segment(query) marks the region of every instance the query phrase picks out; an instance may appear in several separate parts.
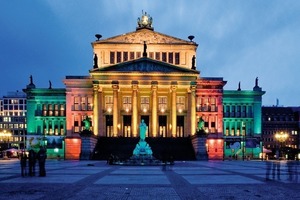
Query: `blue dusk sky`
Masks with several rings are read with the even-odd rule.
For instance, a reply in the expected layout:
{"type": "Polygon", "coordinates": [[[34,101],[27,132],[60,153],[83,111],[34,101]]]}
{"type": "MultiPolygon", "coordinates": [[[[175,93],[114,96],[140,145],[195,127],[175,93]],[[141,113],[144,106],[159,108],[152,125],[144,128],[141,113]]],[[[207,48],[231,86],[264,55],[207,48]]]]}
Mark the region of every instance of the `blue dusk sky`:
{"type": "Polygon", "coordinates": [[[300,0],[169,0],[69,0],[1,0],[0,5],[0,65],[1,69],[0,94],[4,95],[10,91],[22,90],[29,82],[29,75],[33,76],[34,83],[40,88],[48,88],[50,79],[54,88],[64,88],[63,80],[66,75],[87,75],[93,64],[93,53],[91,44],[95,39],[94,35],[98,33],[102,35],[102,39],[129,32],[134,31],[137,25],[137,18],[141,16],[143,9],[153,18],[153,24],[155,31],[187,40],[188,35],[195,35],[194,41],[199,44],[196,57],[196,65],[202,77],[222,77],[227,81],[226,90],[236,90],[240,81],[242,90],[252,90],[257,76],[259,80],[259,84],[266,93],[263,97],[263,105],[275,105],[278,98],[280,105],[289,106],[300,106],[300,89],[299,85],[300,63],[300,0]]]}

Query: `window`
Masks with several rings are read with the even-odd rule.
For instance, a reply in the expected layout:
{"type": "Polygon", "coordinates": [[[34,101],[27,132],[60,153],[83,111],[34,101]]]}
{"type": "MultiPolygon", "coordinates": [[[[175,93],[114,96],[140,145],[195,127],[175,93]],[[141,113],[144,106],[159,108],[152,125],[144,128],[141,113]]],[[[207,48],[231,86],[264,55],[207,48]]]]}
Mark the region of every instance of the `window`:
{"type": "Polygon", "coordinates": [[[169,54],[169,59],[168,57],[169,63],[173,64],[173,53],[171,51],[169,54]]]}
{"type": "Polygon", "coordinates": [[[93,110],[93,105],[92,107],[93,103],[93,98],[91,97],[87,97],[87,108],[89,111],[93,110]]]}
{"type": "Polygon", "coordinates": [[[178,65],[180,64],[180,53],[178,52],[176,53],[175,54],[175,64],[178,65]]]}
{"type": "Polygon", "coordinates": [[[145,112],[149,111],[150,107],[149,104],[150,100],[149,97],[141,97],[141,109],[144,113],[145,112]]]}
{"type": "Polygon", "coordinates": [[[112,112],[113,104],[113,96],[105,96],[105,107],[106,111],[110,112],[111,110],[112,112]]]}
{"type": "Polygon", "coordinates": [[[156,60],[160,60],[160,52],[156,52],[155,54],[156,60]]]}
{"type": "Polygon", "coordinates": [[[117,63],[120,63],[121,61],[121,52],[117,52],[117,63]]]}
{"type": "Polygon", "coordinates": [[[132,108],[132,98],[129,96],[124,96],[123,99],[123,110],[126,110],[124,111],[129,112],[132,108]]]}
{"type": "Polygon", "coordinates": [[[54,114],[55,116],[59,116],[59,106],[60,105],[56,104],[54,106],[54,114]]]}
{"type": "Polygon", "coordinates": [[[79,132],[79,116],[75,116],[74,119],[74,132],[77,133],[79,132]]]}
{"type": "Polygon", "coordinates": [[[128,61],[128,52],[123,52],[123,61],[128,61]]]}
{"type": "Polygon", "coordinates": [[[47,116],[47,104],[43,104],[42,108],[43,116],[47,116]]]}
{"type": "Polygon", "coordinates": [[[48,106],[48,114],[49,116],[53,116],[53,106],[54,105],[50,104],[48,106]]]}
{"type": "Polygon", "coordinates": [[[135,55],[134,57],[135,53],[134,52],[130,52],[130,60],[131,60],[135,59],[135,55]]]}
{"type": "Polygon", "coordinates": [[[74,97],[74,110],[80,110],[79,105],[80,101],[80,97],[76,96],[78,97],[74,97]]]}
{"type": "Polygon", "coordinates": [[[162,52],[162,61],[165,62],[167,61],[167,53],[166,52],[162,52]]]}
{"type": "Polygon", "coordinates": [[[158,107],[160,112],[165,112],[167,109],[167,97],[163,96],[159,96],[161,97],[158,97],[158,105],[159,103],[158,107]]]}
{"type": "Polygon", "coordinates": [[[115,52],[110,52],[110,64],[114,64],[115,62],[115,52]]]}
{"type": "Polygon", "coordinates": [[[65,116],[65,106],[66,105],[62,104],[60,106],[60,116],[65,116]]]}
{"type": "Polygon", "coordinates": [[[211,106],[211,110],[212,112],[216,112],[217,111],[216,106],[216,98],[211,98],[210,101],[211,106]]]}
{"type": "Polygon", "coordinates": [[[137,52],[137,58],[140,58],[141,56],[141,52],[137,52]]]}
{"type": "Polygon", "coordinates": [[[177,105],[177,109],[179,112],[183,112],[181,111],[185,110],[185,97],[183,96],[177,96],[177,103],[176,107],[177,105]]]}
{"type": "Polygon", "coordinates": [[[87,108],[86,105],[87,107],[86,101],[86,97],[81,97],[81,110],[87,110],[87,108]]]}
{"type": "Polygon", "coordinates": [[[152,60],[154,58],[154,54],[155,53],[151,52],[150,51],[149,56],[152,60]]]}

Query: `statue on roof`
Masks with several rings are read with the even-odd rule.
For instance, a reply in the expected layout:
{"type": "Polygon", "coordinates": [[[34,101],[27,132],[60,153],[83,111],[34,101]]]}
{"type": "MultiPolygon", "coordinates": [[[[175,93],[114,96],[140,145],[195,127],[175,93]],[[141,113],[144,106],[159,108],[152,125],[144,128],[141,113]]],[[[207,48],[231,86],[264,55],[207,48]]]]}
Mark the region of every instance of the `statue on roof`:
{"type": "Polygon", "coordinates": [[[149,29],[153,30],[152,24],[153,20],[151,16],[145,12],[145,14],[142,10],[142,17],[137,20],[138,25],[137,29],[142,28],[149,28],[149,29]]]}
{"type": "Polygon", "coordinates": [[[190,69],[196,70],[195,63],[195,59],[196,59],[195,55],[193,55],[192,60],[192,68],[190,69]]]}
{"type": "Polygon", "coordinates": [[[94,57],[93,62],[94,60],[93,67],[94,69],[98,68],[98,59],[97,54],[94,54],[94,57]]]}

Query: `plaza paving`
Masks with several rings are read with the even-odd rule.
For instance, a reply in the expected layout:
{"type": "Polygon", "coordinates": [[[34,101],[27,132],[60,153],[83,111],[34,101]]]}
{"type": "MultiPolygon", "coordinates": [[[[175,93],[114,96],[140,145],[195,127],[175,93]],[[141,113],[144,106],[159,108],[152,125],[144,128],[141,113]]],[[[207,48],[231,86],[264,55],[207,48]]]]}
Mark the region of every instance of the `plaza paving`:
{"type": "Polygon", "coordinates": [[[47,160],[46,165],[47,177],[21,177],[19,160],[11,160],[0,160],[0,199],[10,200],[31,199],[70,199],[74,200],[103,199],[137,199],[141,200],[146,199],[203,199],[207,200],[212,199],[224,199],[228,200],[243,199],[300,199],[300,176],[299,181],[294,173],[290,178],[286,161],[280,161],[280,176],[273,179],[271,168],[270,180],[266,180],[266,172],[272,163],[263,161],[176,161],[174,166],[169,166],[165,169],[160,166],[112,166],[108,165],[103,161],[67,161],[47,160]]]}

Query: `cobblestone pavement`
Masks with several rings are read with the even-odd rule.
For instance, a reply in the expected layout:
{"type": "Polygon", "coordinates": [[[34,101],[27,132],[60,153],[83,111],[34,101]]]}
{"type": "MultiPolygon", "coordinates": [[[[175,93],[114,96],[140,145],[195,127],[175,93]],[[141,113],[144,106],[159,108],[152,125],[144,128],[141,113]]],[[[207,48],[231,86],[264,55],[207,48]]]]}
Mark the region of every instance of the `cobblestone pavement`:
{"type": "Polygon", "coordinates": [[[20,177],[21,172],[19,160],[0,160],[0,200],[41,199],[70,199],[74,200],[103,199],[126,199],[130,200],[137,199],[141,200],[146,199],[203,199],[207,200],[212,199],[234,200],[241,199],[282,199],[286,200],[291,199],[300,199],[300,177],[298,181],[299,165],[290,165],[285,161],[276,162],[266,161],[199,161],[175,162],[175,165],[164,168],[157,166],[112,166],[108,165],[103,161],[65,161],[47,160],[46,165],[47,177],[20,177]],[[272,169],[273,166],[280,166],[279,170],[275,169],[274,173],[281,172],[273,178],[272,169]],[[270,172],[269,178],[266,176],[270,172]]]}

